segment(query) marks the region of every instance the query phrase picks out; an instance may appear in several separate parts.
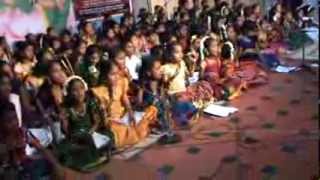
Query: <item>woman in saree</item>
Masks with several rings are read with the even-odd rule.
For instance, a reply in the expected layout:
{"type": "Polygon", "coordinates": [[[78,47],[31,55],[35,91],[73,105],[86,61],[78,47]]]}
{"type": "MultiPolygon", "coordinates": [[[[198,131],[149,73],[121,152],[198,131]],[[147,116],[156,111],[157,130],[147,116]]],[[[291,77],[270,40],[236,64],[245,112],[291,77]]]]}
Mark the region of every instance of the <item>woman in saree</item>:
{"type": "Polygon", "coordinates": [[[104,108],[106,111],[107,117],[104,122],[105,127],[109,127],[112,132],[114,136],[115,146],[118,148],[122,148],[133,145],[137,143],[148,136],[150,132],[150,126],[156,123],[157,112],[156,108],[152,106],[145,109],[142,116],[141,113],[139,117],[135,116],[135,112],[133,110],[127,94],[129,86],[128,79],[124,77],[121,71],[117,65],[113,62],[106,62],[103,67],[104,72],[102,73],[105,77],[104,84],[96,87],[92,88],[93,93],[97,96],[102,103],[104,108]]]}
{"type": "MultiPolygon", "coordinates": [[[[65,98],[63,111],[61,113],[63,125],[63,129],[66,134],[66,139],[57,145],[57,153],[60,161],[63,165],[74,169],[83,170],[89,169],[90,164],[98,164],[106,160],[106,158],[103,149],[99,149],[95,145],[92,134],[100,130],[107,135],[112,135],[107,130],[103,129],[103,132],[100,127],[100,122],[104,121],[105,114],[98,101],[93,94],[88,92],[88,86],[82,78],[78,76],[71,76],[65,83],[64,88],[65,98]]],[[[107,137],[110,140],[111,142],[111,138],[107,137]]]]}

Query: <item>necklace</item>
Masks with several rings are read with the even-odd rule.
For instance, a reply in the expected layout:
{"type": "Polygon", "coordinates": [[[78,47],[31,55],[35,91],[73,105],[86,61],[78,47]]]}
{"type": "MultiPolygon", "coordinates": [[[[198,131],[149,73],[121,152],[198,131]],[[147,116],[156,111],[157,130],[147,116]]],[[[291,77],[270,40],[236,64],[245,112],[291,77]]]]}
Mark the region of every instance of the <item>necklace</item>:
{"type": "Polygon", "coordinates": [[[85,106],[84,105],[83,112],[79,112],[77,111],[72,107],[71,109],[72,113],[76,116],[84,117],[86,115],[87,111],[87,107],[85,106]]]}

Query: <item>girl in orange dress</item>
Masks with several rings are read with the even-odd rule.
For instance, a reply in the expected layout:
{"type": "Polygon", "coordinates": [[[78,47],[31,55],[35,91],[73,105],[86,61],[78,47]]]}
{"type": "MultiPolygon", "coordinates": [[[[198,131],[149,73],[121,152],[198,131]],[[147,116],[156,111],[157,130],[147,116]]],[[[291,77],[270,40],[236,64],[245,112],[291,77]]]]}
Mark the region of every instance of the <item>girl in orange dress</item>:
{"type": "Polygon", "coordinates": [[[231,100],[241,95],[241,91],[245,89],[246,89],[247,83],[246,81],[242,79],[239,75],[236,62],[234,60],[234,49],[232,44],[230,41],[226,41],[222,47],[221,53],[221,57],[223,61],[222,64],[222,70],[221,70],[223,78],[222,79],[223,85],[227,88],[229,95],[228,99],[231,100]]]}
{"type": "Polygon", "coordinates": [[[142,116],[136,119],[135,114],[131,106],[129,99],[127,95],[129,84],[128,79],[124,77],[119,68],[115,63],[111,62],[107,62],[102,69],[106,72],[101,73],[106,76],[105,84],[92,88],[93,93],[97,96],[102,103],[106,111],[107,116],[104,123],[106,127],[110,127],[110,128],[114,135],[115,144],[117,148],[122,148],[129,145],[133,145],[137,143],[141,140],[148,136],[150,132],[150,125],[156,124],[155,123],[157,115],[157,109],[152,106],[145,109],[142,116]]]}

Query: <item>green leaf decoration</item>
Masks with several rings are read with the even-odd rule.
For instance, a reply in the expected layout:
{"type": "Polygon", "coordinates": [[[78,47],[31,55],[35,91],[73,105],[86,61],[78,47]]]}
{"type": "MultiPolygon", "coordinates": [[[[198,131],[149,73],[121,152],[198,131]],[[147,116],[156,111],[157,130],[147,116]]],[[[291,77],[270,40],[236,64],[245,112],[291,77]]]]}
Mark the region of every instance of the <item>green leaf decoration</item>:
{"type": "Polygon", "coordinates": [[[167,164],[164,165],[158,169],[158,170],[164,174],[168,175],[171,174],[174,170],[174,166],[167,164]]]}
{"type": "Polygon", "coordinates": [[[274,129],[275,128],[275,124],[270,122],[262,124],[262,128],[267,129],[274,129]]]}
{"type": "Polygon", "coordinates": [[[198,154],[201,150],[201,149],[195,146],[192,146],[188,148],[187,151],[188,153],[193,155],[198,154]]]}
{"type": "Polygon", "coordinates": [[[287,116],[289,114],[288,110],[284,109],[280,109],[277,111],[277,115],[280,116],[287,116]]]}
{"type": "Polygon", "coordinates": [[[224,132],[214,131],[212,133],[211,131],[208,135],[215,138],[218,138],[224,135],[225,133],[224,132]]]}

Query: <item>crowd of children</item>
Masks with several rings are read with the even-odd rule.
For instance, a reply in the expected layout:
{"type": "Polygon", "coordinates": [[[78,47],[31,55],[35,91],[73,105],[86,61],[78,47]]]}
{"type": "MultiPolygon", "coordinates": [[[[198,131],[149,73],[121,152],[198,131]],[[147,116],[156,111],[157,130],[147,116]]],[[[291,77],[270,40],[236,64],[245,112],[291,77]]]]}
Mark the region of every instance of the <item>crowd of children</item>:
{"type": "Polygon", "coordinates": [[[238,97],[246,90],[254,86],[268,83],[267,69],[279,64],[278,58],[285,53],[288,48],[298,46],[290,37],[306,24],[301,22],[300,13],[294,18],[294,12],[277,3],[268,15],[264,16],[258,4],[247,6],[240,3],[230,4],[217,0],[214,7],[210,7],[207,0],[196,1],[193,7],[181,5],[172,18],[168,19],[166,11],[163,7],[157,6],[153,14],[145,10],[141,10],[137,22],[130,13],[125,13],[120,23],[116,23],[109,15],[105,16],[102,29],[97,31],[89,21],[83,21],[79,26],[79,33],[73,34],[67,29],[57,34],[53,28],[48,28],[46,34],[27,34],[25,41],[15,43],[12,48],[7,45],[5,37],[0,38],[0,167],[0,177],[5,177],[5,169],[17,169],[17,176],[29,179],[37,179],[45,171],[35,172],[40,167],[50,168],[64,166],[82,170],[90,164],[99,161],[108,155],[110,149],[115,150],[134,145],[152,133],[163,133],[167,136],[163,143],[173,143],[179,140],[179,136],[173,132],[176,128],[192,126],[197,120],[198,112],[208,103],[220,100],[231,100],[238,97]],[[110,138],[109,148],[97,148],[93,139],[94,132],[110,138]],[[42,130],[46,134],[52,134],[53,138],[45,147],[30,130],[42,130]],[[40,161],[27,153],[26,146],[34,147],[46,157],[46,161],[40,161]]]}

